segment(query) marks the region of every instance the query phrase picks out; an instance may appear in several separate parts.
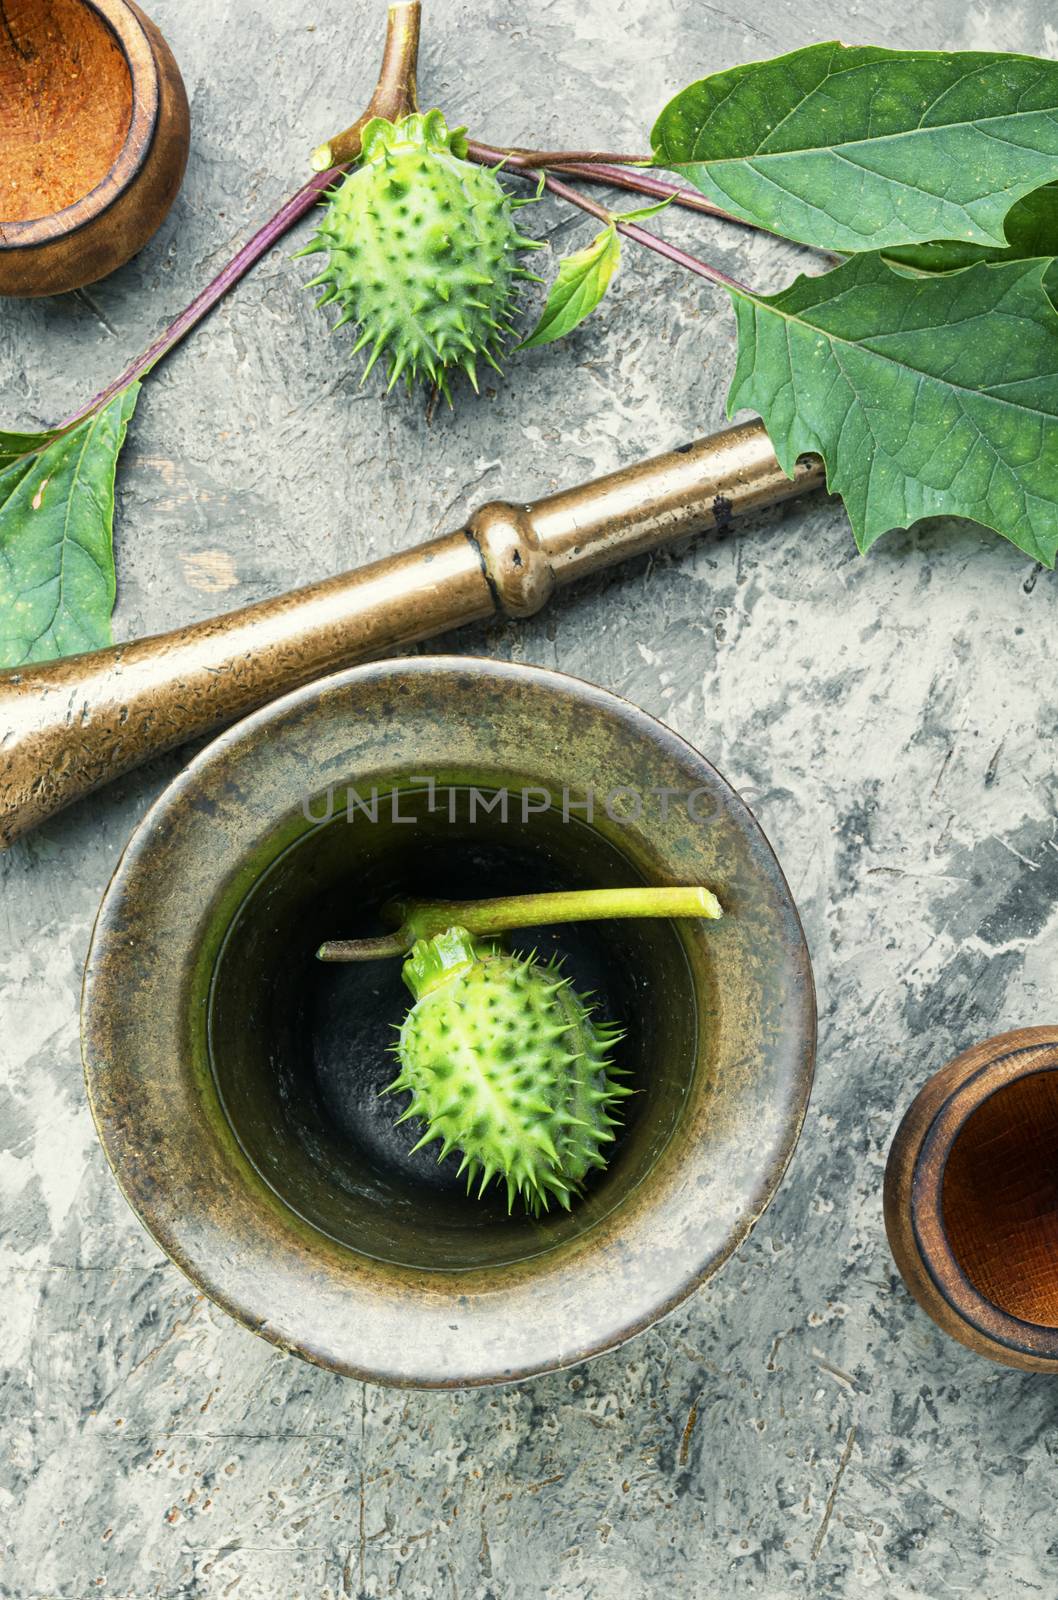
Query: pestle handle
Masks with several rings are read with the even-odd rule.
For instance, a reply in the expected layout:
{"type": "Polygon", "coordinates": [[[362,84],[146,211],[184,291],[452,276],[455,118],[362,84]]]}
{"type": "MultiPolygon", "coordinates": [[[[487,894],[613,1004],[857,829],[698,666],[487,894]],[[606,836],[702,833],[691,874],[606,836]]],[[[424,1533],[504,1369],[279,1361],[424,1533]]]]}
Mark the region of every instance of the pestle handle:
{"type": "Polygon", "coordinates": [[[556,587],[589,572],[713,527],[725,527],[733,517],[823,485],[823,467],[816,457],[802,460],[790,480],[778,464],[762,424],[753,421],[524,506],[493,502],[476,511],[464,528],[348,573],[177,630],[82,655],[0,671],[0,848],[73,801],[157,754],[210,731],[287,691],[331,671],[496,614],[531,616],[556,587]]]}

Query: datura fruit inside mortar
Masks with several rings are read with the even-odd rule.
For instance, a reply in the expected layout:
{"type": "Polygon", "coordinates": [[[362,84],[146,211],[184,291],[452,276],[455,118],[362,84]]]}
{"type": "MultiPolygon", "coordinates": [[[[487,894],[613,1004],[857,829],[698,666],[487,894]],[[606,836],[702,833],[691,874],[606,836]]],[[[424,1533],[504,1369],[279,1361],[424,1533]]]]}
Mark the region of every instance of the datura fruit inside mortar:
{"type": "Polygon", "coordinates": [[[526,201],[511,200],[493,171],[465,161],[464,129],[449,131],[439,110],[391,121],[374,117],[363,130],[361,162],[332,193],[330,205],[314,239],[302,254],[327,251],[328,265],[309,286],[326,286],[318,305],[337,304],[342,312],[336,327],[355,322],[360,328],[355,350],[371,347],[364,378],[385,351],[388,360],[390,388],[403,373],[408,383],[418,376],[450,398],[450,377],[460,368],[477,389],[479,359],[495,368],[513,321],[516,279],[534,277],[516,264],[519,251],[541,247],[518,233],[512,213],[526,201]]]}
{"type": "Polygon", "coordinates": [[[362,961],[404,955],[403,977],[416,1002],[400,1027],[395,1047],[401,1071],[383,1093],[409,1093],[410,1101],[397,1122],[418,1118],[426,1127],[414,1149],[440,1142],[439,1160],[460,1151],[469,1193],[476,1184],[479,1197],[493,1180],[505,1185],[509,1211],[517,1196],[534,1216],[556,1202],[567,1210],[593,1168],[603,1168],[620,1122],[621,1102],[635,1091],[621,1080],[628,1072],[613,1055],[624,1033],[617,1023],[599,1021],[555,960],[545,963],[504,950],[495,936],[516,928],[604,919],[675,917],[716,920],[724,913],[713,892],[697,885],[559,891],[474,901],[391,901],[382,912],[395,931],[377,938],[325,941],[316,954],[323,961],[362,961]]]}
{"type": "Polygon", "coordinates": [[[595,1021],[587,1004],[554,962],[546,965],[505,952],[492,941],[476,940],[463,928],[453,927],[429,940],[418,940],[403,967],[403,977],[416,1002],[403,1023],[396,1049],[402,1069],[387,1092],[411,1091],[412,1101],[399,1121],[418,1116],[427,1124],[417,1148],[440,1140],[440,1160],[458,1148],[469,1191],[477,1183],[479,1195],[494,1178],[506,1184],[509,1210],[517,1194],[535,1215],[555,1200],[566,1209],[591,1168],[606,1165],[602,1147],[613,1140],[618,1102],[633,1091],[617,1081],[624,1071],[611,1060],[612,1046],[623,1036],[616,1026],[595,1021]]]}

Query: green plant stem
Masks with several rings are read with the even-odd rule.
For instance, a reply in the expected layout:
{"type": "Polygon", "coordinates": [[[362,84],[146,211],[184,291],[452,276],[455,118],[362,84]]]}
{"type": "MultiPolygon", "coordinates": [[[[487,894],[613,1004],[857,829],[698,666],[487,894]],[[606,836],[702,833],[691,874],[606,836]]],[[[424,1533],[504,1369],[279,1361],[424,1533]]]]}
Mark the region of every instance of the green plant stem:
{"type": "Polygon", "coordinates": [[[714,920],[722,917],[722,909],[715,895],[702,886],[679,886],[589,890],[510,896],[469,902],[451,901],[394,902],[385,911],[401,921],[395,933],[371,939],[327,941],[317,949],[318,959],[329,962],[350,962],[406,955],[417,939],[429,939],[453,926],[464,927],[469,933],[482,937],[536,925],[615,919],[696,917],[714,920]]]}

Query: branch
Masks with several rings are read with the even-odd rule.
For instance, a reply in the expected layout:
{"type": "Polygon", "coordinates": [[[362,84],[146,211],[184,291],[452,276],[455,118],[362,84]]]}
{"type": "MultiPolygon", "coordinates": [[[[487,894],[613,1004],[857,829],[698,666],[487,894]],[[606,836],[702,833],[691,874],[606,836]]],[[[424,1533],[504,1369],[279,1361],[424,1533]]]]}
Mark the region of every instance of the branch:
{"type": "Polygon", "coordinates": [[[502,162],[511,171],[534,171],[544,166],[561,175],[621,188],[658,199],[670,199],[681,207],[747,228],[770,232],[714,204],[694,189],[640,172],[629,171],[624,168],[651,164],[650,158],[614,155],[603,152],[541,152],[487,145],[475,140],[467,140],[468,152],[472,159],[491,164],[502,162]],[[624,165],[609,165],[616,160],[624,165]]]}
{"type": "Polygon", "coordinates": [[[388,9],[386,40],[379,79],[365,113],[345,132],[339,158],[303,185],[250,240],[211,283],[119,377],[57,425],[57,432],[65,431],[94,412],[144,374],[193,329],[227,293],[323,196],[359,153],[359,134],[372,115],[401,115],[403,110],[414,109],[416,54],[418,48],[420,0],[399,0],[388,9]]]}
{"type": "MultiPolygon", "coordinates": [[[[753,294],[750,286],[716,268],[654,234],[635,223],[616,220],[616,227],[618,232],[689,271],[725,288],[744,294],[753,294]]],[[[552,182],[553,192],[560,193],[569,200],[576,193],[563,184],[556,188],[552,182]]]]}
{"type": "Polygon", "coordinates": [[[519,147],[498,147],[517,165],[531,169],[547,167],[565,167],[608,163],[624,165],[649,167],[653,165],[653,155],[627,155],[619,153],[588,150],[560,151],[540,151],[519,147]]]}
{"type": "Polygon", "coordinates": [[[563,177],[575,177],[588,182],[603,184],[658,199],[671,199],[674,204],[683,208],[749,229],[765,230],[715,205],[696,190],[645,174],[606,165],[583,165],[570,163],[561,165],[553,169],[563,177]]]}
{"type": "MultiPolygon", "coordinates": [[[[634,223],[622,221],[606,208],[544,171],[543,177],[544,186],[551,192],[606,224],[614,224],[618,232],[691,272],[723,287],[747,294],[753,293],[749,286],[634,223]]],[[[468,140],[468,155],[480,165],[493,165],[504,160],[503,152],[468,140]]],[[[517,176],[531,177],[530,171],[514,167],[517,176]]]]}
{"type": "Polygon", "coordinates": [[[380,117],[393,121],[417,110],[417,91],[416,72],[420,37],[421,7],[420,0],[395,0],[388,9],[386,46],[378,85],[365,110],[353,124],[316,149],[311,158],[312,169],[318,172],[351,162],[360,154],[362,130],[373,117],[380,117]]]}
{"type": "Polygon", "coordinates": [[[177,317],[154,342],[103,390],[57,425],[59,431],[68,429],[103,406],[117,394],[148,372],[161,358],[193,329],[224,296],[272,247],[297,222],[317,203],[328,187],[342,175],[344,168],[335,168],[312,179],[299,190],[280,209],[238,252],[222,271],[177,317]]]}

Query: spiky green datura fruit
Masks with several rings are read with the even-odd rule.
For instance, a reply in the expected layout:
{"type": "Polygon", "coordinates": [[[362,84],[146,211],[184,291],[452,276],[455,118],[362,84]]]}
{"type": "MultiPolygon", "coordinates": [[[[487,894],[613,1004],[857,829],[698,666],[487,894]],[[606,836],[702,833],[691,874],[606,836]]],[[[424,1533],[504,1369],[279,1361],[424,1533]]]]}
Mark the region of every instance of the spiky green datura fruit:
{"type": "Polygon", "coordinates": [[[512,213],[523,201],[511,200],[492,170],[464,161],[465,129],[449,131],[439,110],[391,121],[376,117],[364,127],[361,164],[334,190],[324,220],[304,254],[326,250],[329,264],[309,286],[326,286],[318,305],[336,302],[342,313],[336,326],[359,324],[357,350],[371,346],[365,377],[383,352],[388,355],[390,388],[403,373],[409,382],[419,376],[450,398],[450,377],[461,368],[477,389],[477,362],[482,359],[495,368],[513,320],[515,279],[534,276],[517,265],[518,251],[540,246],[517,232],[512,213]]]}
{"type": "Polygon", "coordinates": [[[623,1072],[609,1059],[621,1030],[593,1020],[588,1007],[556,966],[511,954],[456,927],[429,940],[416,941],[402,972],[416,1002],[403,1023],[396,1049],[402,1070],[386,1092],[409,1091],[412,1100],[400,1119],[422,1118],[427,1128],[415,1149],[440,1140],[440,1159],[459,1149],[469,1191],[476,1182],[479,1195],[494,1178],[505,1183],[509,1210],[517,1194],[535,1215],[555,1201],[567,1209],[590,1169],[605,1166],[604,1147],[613,1140],[619,1102],[632,1091],[617,1081],[623,1072]]]}

